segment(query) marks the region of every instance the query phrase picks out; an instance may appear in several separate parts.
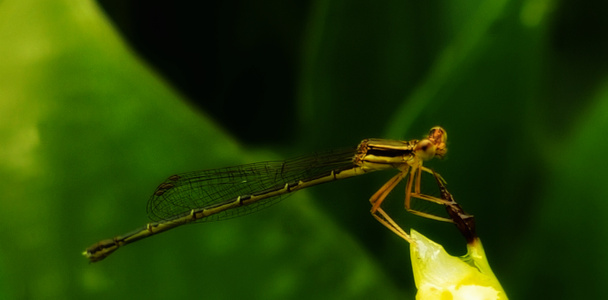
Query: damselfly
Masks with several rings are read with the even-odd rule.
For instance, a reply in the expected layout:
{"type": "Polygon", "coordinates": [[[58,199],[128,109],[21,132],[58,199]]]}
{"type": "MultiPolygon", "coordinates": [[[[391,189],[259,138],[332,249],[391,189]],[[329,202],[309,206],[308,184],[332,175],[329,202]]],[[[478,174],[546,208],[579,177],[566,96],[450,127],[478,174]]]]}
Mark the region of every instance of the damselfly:
{"type": "Polygon", "coordinates": [[[442,127],[433,127],[425,139],[405,141],[381,139],[365,139],[354,149],[327,151],[283,161],[260,162],[232,167],[191,172],[171,176],[158,186],[148,202],[147,211],[150,218],[154,221],[130,233],[101,241],[86,249],[83,254],[92,262],[102,260],[120,247],[184,224],[226,219],[247,214],[269,206],[277,202],[283,197],[298,190],[319,184],[382,170],[397,169],[398,173],[370,198],[372,215],[384,225],[406,240],[411,241],[409,235],[399,228],[396,224],[381,207],[382,202],[396,185],[409,175],[406,186],[405,207],[410,213],[433,219],[446,221],[446,218],[411,209],[410,202],[412,197],[443,204],[441,199],[420,194],[420,179],[422,170],[431,173],[430,169],[422,166],[423,162],[437,156],[441,158],[447,153],[447,134],[442,127]]]}

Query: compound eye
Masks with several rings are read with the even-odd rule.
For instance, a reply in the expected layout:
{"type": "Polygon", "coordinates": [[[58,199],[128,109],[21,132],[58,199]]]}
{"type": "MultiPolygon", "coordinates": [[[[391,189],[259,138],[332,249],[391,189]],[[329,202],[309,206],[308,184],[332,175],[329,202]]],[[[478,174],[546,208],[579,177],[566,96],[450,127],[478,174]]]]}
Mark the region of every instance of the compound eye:
{"type": "Polygon", "coordinates": [[[443,143],[443,144],[447,143],[447,134],[443,128],[439,126],[435,126],[430,130],[428,138],[433,142],[438,145],[443,143]]]}
{"type": "Polygon", "coordinates": [[[430,130],[428,139],[435,145],[435,156],[438,156],[439,158],[443,158],[447,152],[447,134],[445,130],[441,127],[439,126],[435,126],[430,130]]]}
{"type": "Polygon", "coordinates": [[[422,140],[416,145],[415,150],[418,156],[422,158],[423,160],[427,160],[433,158],[435,155],[436,146],[429,140],[427,139],[423,139],[425,140],[422,140]]]}

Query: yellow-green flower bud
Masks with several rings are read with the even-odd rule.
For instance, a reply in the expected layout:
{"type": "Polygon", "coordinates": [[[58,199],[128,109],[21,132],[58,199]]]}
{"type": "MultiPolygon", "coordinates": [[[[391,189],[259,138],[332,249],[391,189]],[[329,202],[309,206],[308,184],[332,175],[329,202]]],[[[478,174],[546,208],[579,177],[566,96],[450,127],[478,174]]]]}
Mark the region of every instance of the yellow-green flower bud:
{"type": "Polygon", "coordinates": [[[412,229],[410,234],[414,242],[410,246],[412,265],[416,287],[418,288],[417,299],[432,300],[436,299],[449,300],[506,300],[507,296],[489,266],[481,241],[477,238],[467,245],[468,251],[464,257],[457,257],[449,255],[442,246],[434,242],[412,229]]]}

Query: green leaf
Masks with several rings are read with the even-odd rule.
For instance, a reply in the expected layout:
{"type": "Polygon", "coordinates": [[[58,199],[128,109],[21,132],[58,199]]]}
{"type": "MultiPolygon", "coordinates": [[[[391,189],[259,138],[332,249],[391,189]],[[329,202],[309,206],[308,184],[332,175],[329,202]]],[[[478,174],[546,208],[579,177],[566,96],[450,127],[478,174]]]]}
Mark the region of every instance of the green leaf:
{"type": "Polygon", "coordinates": [[[289,204],[276,206],[256,215],[228,221],[184,227],[126,247],[100,263],[90,264],[79,253],[98,240],[127,232],[146,223],[145,207],[147,199],[158,183],[173,173],[278,158],[266,150],[250,151],[231,138],[203,112],[196,110],[133,53],[91,1],[18,2],[5,0],[0,7],[0,37],[5,45],[0,51],[0,89],[3,95],[2,123],[0,135],[5,142],[1,151],[3,180],[0,218],[3,241],[11,241],[0,249],[2,270],[10,270],[0,293],[20,298],[193,298],[232,299],[255,298],[274,299],[359,297],[368,296],[390,297],[398,290],[359,243],[316,207],[305,192],[293,197],[289,204]]]}

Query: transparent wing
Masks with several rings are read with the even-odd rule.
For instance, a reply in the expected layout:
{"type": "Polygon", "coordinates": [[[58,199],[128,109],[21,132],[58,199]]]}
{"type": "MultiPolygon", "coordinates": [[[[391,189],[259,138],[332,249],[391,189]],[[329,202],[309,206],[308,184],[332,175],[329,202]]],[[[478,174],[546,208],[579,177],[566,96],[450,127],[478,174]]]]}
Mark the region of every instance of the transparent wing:
{"type": "MultiPolygon", "coordinates": [[[[319,178],[328,175],[332,171],[337,171],[352,168],[355,149],[345,149],[317,153],[283,161],[273,161],[254,163],[231,167],[191,172],[173,175],[160,184],[148,202],[147,209],[148,216],[153,220],[158,221],[167,220],[188,214],[193,209],[210,208],[234,201],[238,196],[258,195],[281,189],[287,184],[319,178]]],[[[223,211],[213,215],[197,220],[197,222],[215,221],[245,215],[270,206],[285,198],[289,193],[268,198],[246,205],[223,211]]]]}

